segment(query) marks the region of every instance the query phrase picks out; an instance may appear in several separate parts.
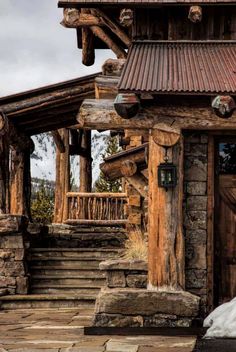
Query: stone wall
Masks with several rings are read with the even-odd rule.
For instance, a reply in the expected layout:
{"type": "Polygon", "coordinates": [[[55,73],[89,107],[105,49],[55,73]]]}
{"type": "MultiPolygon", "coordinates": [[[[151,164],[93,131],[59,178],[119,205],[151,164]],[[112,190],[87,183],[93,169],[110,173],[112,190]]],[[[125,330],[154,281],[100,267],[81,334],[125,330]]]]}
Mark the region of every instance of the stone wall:
{"type": "Polygon", "coordinates": [[[25,258],[28,242],[26,238],[27,234],[26,235],[27,222],[26,218],[21,216],[4,215],[0,215],[0,292],[3,294],[27,294],[28,290],[28,284],[27,269],[25,263],[25,258]]]}
{"type": "Polygon", "coordinates": [[[199,297],[183,291],[176,292],[172,291],[151,291],[147,290],[147,262],[140,260],[130,260],[120,259],[118,260],[110,260],[100,263],[100,270],[106,271],[107,282],[107,286],[102,289],[96,300],[96,304],[93,325],[97,327],[177,327],[189,327],[197,315],[199,306],[199,297]]]}
{"type": "Polygon", "coordinates": [[[207,266],[206,255],[207,233],[207,169],[208,147],[208,135],[197,131],[196,133],[189,133],[185,135],[185,155],[184,162],[185,166],[184,177],[184,188],[185,192],[184,205],[185,212],[184,219],[185,244],[186,256],[186,290],[198,295],[201,297],[201,316],[205,315],[206,298],[207,288],[207,266]]]}
{"type": "Polygon", "coordinates": [[[107,287],[110,288],[123,288],[127,287],[132,288],[147,288],[147,263],[141,260],[130,260],[120,259],[118,260],[110,260],[100,263],[99,267],[101,271],[102,270],[106,271],[107,287]]]}

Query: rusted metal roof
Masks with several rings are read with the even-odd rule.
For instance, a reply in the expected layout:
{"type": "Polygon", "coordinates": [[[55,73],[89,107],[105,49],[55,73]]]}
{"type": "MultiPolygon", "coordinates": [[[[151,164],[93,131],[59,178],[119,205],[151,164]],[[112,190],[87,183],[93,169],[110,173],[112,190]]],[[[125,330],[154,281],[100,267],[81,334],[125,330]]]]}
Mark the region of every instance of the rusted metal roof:
{"type": "Polygon", "coordinates": [[[120,91],[135,92],[147,92],[155,94],[168,93],[201,94],[226,93],[236,93],[236,42],[157,42],[135,42],[130,49],[127,61],[122,74],[118,87],[120,91]]]}
{"type": "Polygon", "coordinates": [[[175,4],[188,4],[186,5],[197,4],[205,5],[212,4],[221,4],[230,3],[235,4],[235,0],[61,0],[58,2],[58,6],[66,8],[67,7],[91,7],[91,5],[115,5],[119,6],[126,5],[132,6],[137,5],[142,5],[143,6],[148,5],[153,6],[163,4],[168,4],[166,5],[175,4]]]}

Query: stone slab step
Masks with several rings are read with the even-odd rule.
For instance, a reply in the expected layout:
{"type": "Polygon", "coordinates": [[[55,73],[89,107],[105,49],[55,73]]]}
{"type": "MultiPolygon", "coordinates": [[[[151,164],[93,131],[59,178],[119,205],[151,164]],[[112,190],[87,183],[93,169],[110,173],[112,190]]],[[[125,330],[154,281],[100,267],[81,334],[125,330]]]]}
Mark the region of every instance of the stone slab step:
{"type": "Polygon", "coordinates": [[[38,236],[32,239],[32,243],[33,247],[58,248],[56,247],[67,248],[80,248],[109,249],[124,248],[124,242],[127,237],[125,232],[117,232],[101,233],[88,231],[86,232],[73,232],[69,231],[68,233],[59,233],[57,232],[38,236]]]}
{"type": "MultiPolygon", "coordinates": [[[[109,253],[95,252],[94,253],[90,252],[76,252],[62,251],[58,250],[60,251],[52,251],[32,253],[28,254],[27,259],[28,261],[41,260],[47,260],[53,258],[55,258],[63,260],[91,260],[89,261],[94,260],[102,261],[112,259],[117,259],[121,256],[117,253],[113,253],[113,252],[109,253]]],[[[51,260],[55,260],[57,259],[53,259],[51,260]]]]}
{"type": "Polygon", "coordinates": [[[45,285],[73,285],[73,287],[81,287],[85,288],[87,287],[94,288],[98,288],[104,285],[105,283],[105,278],[88,278],[86,275],[81,277],[75,276],[74,278],[72,277],[64,276],[34,275],[35,276],[31,276],[31,281],[32,285],[42,284],[45,285]]]}
{"type": "Polygon", "coordinates": [[[65,248],[61,247],[63,248],[31,248],[30,251],[34,253],[41,252],[55,252],[59,251],[70,252],[80,252],[85,253],[85,252],[89,253],[93,252],[91,253],[121,253],[122,251],[122,249],[110,248],[99,248],[101,249],[93,248],[65,248]]]}
{"type": "Polygon", "coordinates": [[[1,297],[0,302],[0,309],[19,309],[42,308],[72,308],[74,307],[80,309],[94,309],[95,300],[94,295],[86,294],[76,294],[72,295],[64,294],[29,294],[27,295],[10,295],[1,297]]]}
{"type": "Polygon", "coordinates": [[[56,276],[61,277],[63,274],[63,276],[67,276],[69,278],[89,278],[87,279],[94,278],[105,278],[105,272],[98,269],[97,269],[79,268],[79,269],[72,267],[73,268],[68,268],[61,266],[54,266],[39,265],[35,266],[31,266],[30,271],[33,278],[36,275],[44,276],[42,275],[56,276]]]}
{"type": "MultiPolygon", "coordinates": [[[[51,283],[50,288],[77,288],[83,290],[85,291],[83,292],[88,292],[90,290],[94,290],[94,292],[96,292],[100,290],[100,287],[93,287],[90,285],[79,286],[75,286],[72,284],[55,284],[51,283]]],[[[42,282],[40,282],[40,283],[32,285],[33,288],[48,288],[48,284],[46,284],[42,282]]]]}
{"type": "Polygon", "coordinates": [[[70,258],[65,259],[61,260],[57,258],[53,258],[48,259],[48,258],[41,259],[37,259],[30,261],[30,266],[33,268],[39,267],[37,266],[48,268],[52,267],[56,269],[58,268],[73,269],[87,269],[85,270],[94,269],[99,269],[100,260],[79,260],[75,259],[73,260],[70,258]]]}
{"type": "Polygon", "coordinates": [[[74,285],[55,285],[51,284],[50,286],[41,284],[37,284],[39,285],[32,285],[31,288],[31,293],[34,294],[67,294],[71,295],[72,294],[89,295],[93,297],[95,300],[100,290],[100,288],[89,287],[85,288],[78,287],[74,287],[74,285]]]}

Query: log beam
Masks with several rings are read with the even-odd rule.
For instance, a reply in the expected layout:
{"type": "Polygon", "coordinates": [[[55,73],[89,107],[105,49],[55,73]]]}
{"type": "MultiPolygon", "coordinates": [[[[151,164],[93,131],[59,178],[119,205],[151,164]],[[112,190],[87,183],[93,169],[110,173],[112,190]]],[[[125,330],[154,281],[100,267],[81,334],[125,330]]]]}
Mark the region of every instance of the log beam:
{"type": "Polygon", "coordinates": [[[236,122],[236,112],[235,110],[231,118],[225,119],[218,117],[211,108],[205,107],[199,107],[197,110],[195,107],[171,106],[150,106],[141,109],[138,115],[129,120],[123,119],[117,114],[114,108],[114,101],[107,99],[98,100],[94,99],[86,99],[81,106],[77,119],[80,128],[111,130],[120,129],[140,129],[147,130],[159,125],[162,126],[164,125],[177,129],[216,130],[235,130],[236,122]]]}
{"type": "MultiPolygon", "coordinates": [[[[90,28],[86,27],[83,27],[81,31],[82,31],[82,63],[87,66],[91,66],[94,64],[95,60],[95,55],[94,40],[94,36],[90,28]]],[[[81,9],[81,14],[85,16],[86,16],[90,14],[90,10],[86,9],[81,9]]]]}
{"type": "Polygon", "coordinates": [[[137,165],[134,161],[130,160],[126,160],[121,163],[120,168],[122,176],[126,177],[130,177],[136,174],[137,170],[138,170],[137,165]]]}
{"type": "Polygon", "coordinates": [[[104,174],[112,180],[125,176],[133,176],[135,169],[140,170],[147,168],[146,157],[148,146],[147,142],[141,146],[124,151],[118,153],[105,159],[105,160],[101,165],[100,163],[100,168],[104,174]],[[131,175],[129,170],[129,175],[127,174],[127,163],[129,163],[128,168],[132,167],[132,175],[131,175]],[[125,163],[125,168],[124,166],[125,163]],[[123,164],[123,169],[122,167],[123,164]]]}
{"type": "Polygon", "coordinates": [[[104,23],[128,48],[130,46],[131,42],[131,40],[124,30],[120,28],[120,26],[113,20],[111,20],[109,16],[100,9],[92,9],[91,12],[93,15],[101,19],[104,23]]]}
{"type": "Polygon", "coordinates": [[[147,198],[148,196],[148,185],[146,180],[144,176],[140,173],[136,173],[136,174],[130,177],[125,177],[125,180],[131,185],[135,188],[135,189],[142,197],[147,198]]]}
{"type": "Polygon", "coordinates": [[[117,44],[114,41],[103,29],[98,26],[91,26],[90,28],[94,35],[96,36],[104,42],[107,46],[110,49],[114,52],[118,59],[124,59],[128,56],[127,55],[126,51],[117,44]]]}
{"type": "Polygon", "coordinates": [[[88,26],[95,25],[104,25],[103,21],[99,18],[98,17],[93,15],[89,12],[85,14],[82,10],[80,11],[74,8],[70,8],[68,9],[64,9],[63,14],[63,19],[61,23],[64,27],[69,28],[75,28],[88,26]]]}
{"type": "Polygon", "coordinates": [[[178,182],[175,188],[166,190],[158,186],[158,165],[164,161],[165,149],[156,143],[152,135],[150,135],[149,144],[149,197],[148,230],[149,242],[148,275],[148,288],[154,290],[168,289],[175,290],[184,289],[185,284],[184,271],[184,248],[182,207],[183,195],[183,142],[182,137],[179,143],[169,150],[169,158],[177,166],[178,182]]]}

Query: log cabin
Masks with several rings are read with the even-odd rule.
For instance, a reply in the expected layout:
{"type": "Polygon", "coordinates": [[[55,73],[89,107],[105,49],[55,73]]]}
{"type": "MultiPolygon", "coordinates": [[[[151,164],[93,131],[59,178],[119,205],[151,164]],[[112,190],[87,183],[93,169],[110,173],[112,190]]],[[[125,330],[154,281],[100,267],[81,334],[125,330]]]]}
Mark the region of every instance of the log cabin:
{"type": "Polygon", "coordinates": [[[56,165],[56,188],[54,222],[60,224],[96,226],[133,225],[148,233],[148,281],[145,290],[136,291],[127,289],[112,291],[117,306],[106,304],[111,292],[106,291],[97,300],[96,320],[122,315],[116,306],[125,307],[134,315],[143,316],[141,326],[160,326],[162,318],[170,327],[177,315],[176,325],[190,326],[193,317],[204,318],[212,309],[236,295],[235,237],[236,113],[235,109],[236,83],[236,6],[232,0],[195,0],[190,2],[185,0],[159,0],[155,1],[127,0],[64,0],[58,2],[63,11],[62,25],[76,30],[78,48],[82,49],[82,62],[89,67],[95,62],[95,49],[111,49],[118,59],[106,60],[102,68],[102,73],[24,93],[0,99],[0,151],[1,155],[0,174],[0,214],[26,215],[30,220],[30,155],[34,147],[30,136],[44,132],[51,132],[57,148],[56,165]],[[100,168],[110,179],[123,178],[123,192],[112,194],[94,194],[91,188],[91,130],[108,130],[119,137],[123,151],[104,160],[100,168]],[[70,192],[70,155],[80,155],[80,193],[70,192]],[[153,307],[157,309],[148,321],[146,315],[153,307]]]}
{"type": "Polygon", "coordinates": [[[87,0],[60,0],[59,5],[64,11],[63,26],[77,30],[78,47],[82,49],[82,60],[85,65],[94,64],[96,49],[110,48],[117,58],[116,64],[104,65],[102,77],[96,79],[96,99],[85,100],[80,108],[77,119],[79,125],[87,129],[107,129],[121,132],[125,153],[104,161],[101,167],[111,178],[122,175],[129,185],[133,185],[140,197],[148,202],[146,221],[148,225],[148,289],[152,291],[169,290],[177,291],[184,290],[201,297],[200,314],[202,318],[215,307],[236,296],[235,235],[235,194],[234,181],[236,173],[234,154],[236,143],[236,115],[235,106],[236,84],[236,2],[229,0],[167,0],[146,1],[136,0],[87,0]],[[142,164],[144,143],[148,143],[146,165],[142,164]],[[134,147],[138,152],[132,155],[129,149],[134,147]],[[115,73],[108,79],[107,71],[115,73]],[[117,65],[121,76],[117,79],[117,65]],[[110,96],[111,89],[116,96],[110,96]]]}

